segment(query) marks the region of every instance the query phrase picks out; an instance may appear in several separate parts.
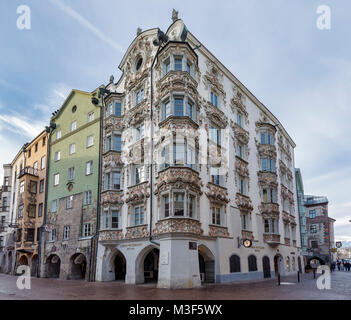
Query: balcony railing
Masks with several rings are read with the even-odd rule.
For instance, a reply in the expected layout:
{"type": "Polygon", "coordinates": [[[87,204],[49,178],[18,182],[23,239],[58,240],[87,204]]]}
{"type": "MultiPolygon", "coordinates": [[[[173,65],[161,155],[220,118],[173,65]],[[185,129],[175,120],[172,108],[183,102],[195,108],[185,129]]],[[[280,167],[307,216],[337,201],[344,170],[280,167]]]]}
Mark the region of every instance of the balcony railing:
{"type": "Polygon", "coordinates": [[[280,244],[280,235],[278,234],[263,234],[263,238],[266,243],[272,246],[276,246],[280,244]]]}
{"type": "Polygon", "coordinates": [[[18,176],[18,180],[19,179],[25,175],[27,174],[30,175],[37,177],[38,177],[38,169],[36,169],[32,167],[27,167],[23,169],[22,169],[19,174],[18,176]]]}

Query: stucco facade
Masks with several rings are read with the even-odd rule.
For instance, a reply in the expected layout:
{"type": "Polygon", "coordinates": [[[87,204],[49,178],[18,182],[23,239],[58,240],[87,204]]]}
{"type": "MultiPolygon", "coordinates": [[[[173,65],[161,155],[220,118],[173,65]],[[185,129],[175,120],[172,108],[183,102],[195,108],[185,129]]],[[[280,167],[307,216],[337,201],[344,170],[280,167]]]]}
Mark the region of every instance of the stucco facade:
{"type": "Polygon", "coordinates": [[[94,254],[94,242],[97,227],[99,159],[100,131],[100,109],[91,103],[91,93],[73,90],[59,110],[54,115],[51,120],[51,131],[48,173],[48,183],[47,206],[45,221],[45,231],[43,235],[43,251],[41,277],[58,277],[62,279],[91,279],[91,264],[94,254]]]}
{"type": "Polygon", "coordinates": [[[102,188],[99,240],[96,273],[96,281],[123,280],[130,284],[157,281],[159,288],[186,288],[199,287],[202,282],[228,282],[268,278],[278,273],[289,274],[301,270],[301,250],[294,164],[294,143],[281,124],[265,106],[189,32],[185,41],[179,41],[185,24],[177,18],[167,31],[168,40],[157,46],[158,28],[139,33],[128,49],[120,65],[123,74],[116,84],[112,76],[102,103],[103,135],[101,184],[102,188]],[[253,241],[250,249],[242,246],[245,239],[253,241]]]}
{"type": "Polygon", "coordinates": [[[15,246],[17,258],[17,265],[27,265],[31,267],[31,276],[38,276],[39,254],[39,244],[41,236],[41,229],[43,222],[45,209],[46,179],[47,157],[49,135],[44,129],[37,137],[27,144],[24,150],[25,158],[25,165],[23,169],[19,171],[17,178],[17,182],[19,186],[17,199],[18,205],[16,209],[16,242],[15,246]]]}

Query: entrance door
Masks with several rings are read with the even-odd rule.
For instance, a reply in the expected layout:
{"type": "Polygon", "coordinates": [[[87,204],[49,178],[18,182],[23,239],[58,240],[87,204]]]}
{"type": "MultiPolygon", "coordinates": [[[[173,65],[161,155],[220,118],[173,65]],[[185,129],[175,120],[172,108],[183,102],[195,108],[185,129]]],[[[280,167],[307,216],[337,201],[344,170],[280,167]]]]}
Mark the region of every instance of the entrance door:
{"type": "Polygon", "coordinates": [[[264,278],[269,278],[271,277],[270,266],[270,259],[266,256],[264,256],[262,260],[263,260],[263,268],[264,278]]]}
{"type": "Polygon", "coordinates": [[[120,281],[125,280],[126,272],[126,267],[124,259],[119,255],[117,255],[114,262],[115,268],[115,279],[116,281],[120,281]]]}

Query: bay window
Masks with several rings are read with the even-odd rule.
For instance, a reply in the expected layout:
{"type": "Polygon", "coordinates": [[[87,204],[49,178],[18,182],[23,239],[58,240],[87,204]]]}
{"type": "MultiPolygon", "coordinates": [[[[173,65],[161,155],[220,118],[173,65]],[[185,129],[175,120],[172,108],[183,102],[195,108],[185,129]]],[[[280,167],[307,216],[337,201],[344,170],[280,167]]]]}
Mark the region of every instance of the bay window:
{"type": "Polygon", "coordinates": [[[265,219],[264,222],[264,233],[269,234],[279,234],[278,229],[278,220],[274,218],[272,219],[265,219]]]}
{"type": "Polygon", "coordinates": [[[274,145],[274,135],[269,131],[261,131],[260,134],[260,143],[266,145],[266,144],[270,145],[274,145]]]}
{"type": "Polygon", "coordinates": [[[112,229],[116,230],[120,229],[120,209],[110,208],[103,211],[102,220],[101,226],[102,224],[102,229],[112,229]]]}
{"type": "Polygon", "coordinates": [[[261,158],[261,170],[265,172],[274,172],[276,171],[275,164],[275,159],[269,158],[261,158]]]}
{"type": "Polygon", "coordinates": [[[174,216],[184,216],[184,193],[174,193],[173,196],[174,203],[173,201],[174,209],[174,216]]]}
{"type": "Polygon", "coordinates": [[[174,70],[177,71],[182,71],[183,69],[183,57],[178,56],[180,57],[175,57],[174,60],[174,70]]]}
{"type": "Polygon", "coordinates": [[[144,123],[143,123],[136,126],[135,131],[135,140],[136,142],[141,140],[144,139],[144,123]]]}
{"type": "Polygon", "coordinates": [[[196,112],[196,108],[195,104],[191,98],[186,95],[178,94],[172,94],[162,101],[160,111],[160,121],[164,121],[171,116],[176,116],[181,117],[186,116],[190,118],[196,122],[197,118],[196,112]]]}
{"type": "Polygon", "coordinates": [[[121,135],[113,134],[105,138],[105,152],[112,151],[121,152],[122,144],[121,135]]]}
{"type": "Polygon", "coordinates": [[[263,199],[263,203],[277,203],[277,190],[272,188],[263,188],[262,193],[263,199]]]}
{"type": "Polygon", "coordinates": [[[122,105],[121,101],[115,101],[113,102],[112,102],[108,105],[106,115],[107,117],[111,115],[117,116],[120,117],[122,116],[122,105]]]}
{"type": "Polygon", "coordinates": [[[146,175],[145,166],[139,165],[134,165],[134,174],[132,184],[136,185],[146,181],[146,175]]]}
{"type": "Polygon", "coordinates": [[[188,205],[188,216],[192,218],[195,218],[196,216],[196,196],[190,194],[189,196],[188,205]]]}

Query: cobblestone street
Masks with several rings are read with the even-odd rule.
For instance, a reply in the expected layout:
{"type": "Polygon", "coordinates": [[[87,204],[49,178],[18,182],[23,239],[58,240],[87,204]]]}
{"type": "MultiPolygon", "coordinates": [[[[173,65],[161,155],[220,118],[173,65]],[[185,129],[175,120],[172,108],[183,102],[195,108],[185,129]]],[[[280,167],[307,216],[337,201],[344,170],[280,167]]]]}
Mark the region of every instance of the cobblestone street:
{"type": "Polygon", "coordinates": [[[276,278],[269,280],[252,283],[204,285],[202,288],[190,290],[169,290],[157,289],[155,284],[147,284],[134,286],[116,282],[110,283],[89,283],[81,281],[64,281],[53,279],[44,279],[32,278],[31,283],[31,290],[18,290],[16,284],[17,277],[0,274],[0,299],[5,300],[39,300],[43,299],[47,300],[90,300],[88,299],[104,300],[195,300],[199,299],[204,300],[244,300],[248,299],[259,300],[302,300],[309,299],[314,300],[318,299],[327,300],[346,300],[351,299],[351,272],[333,272],[332,277],[331,290],[321,290],[317,289],[316,282],[313,278],[313,274],[309,274],[303,275],[301,283],[297,283],[297,277],[282,277],[282,284],[278,287],[276,278]]]}

